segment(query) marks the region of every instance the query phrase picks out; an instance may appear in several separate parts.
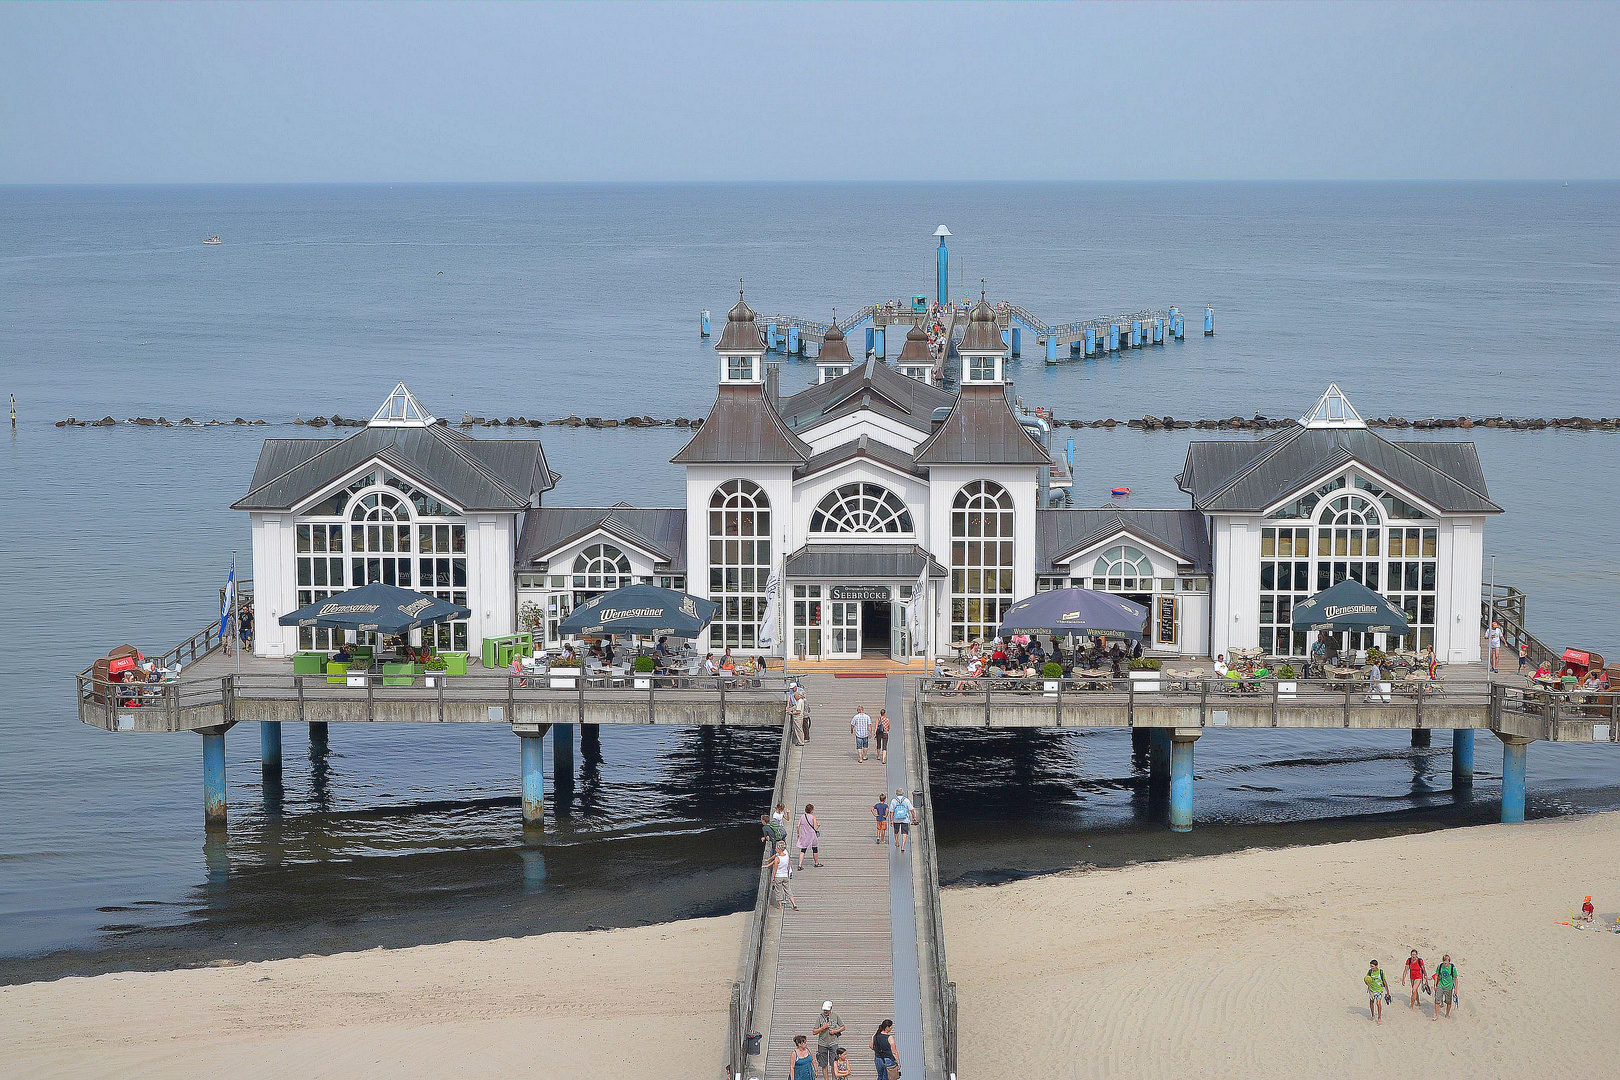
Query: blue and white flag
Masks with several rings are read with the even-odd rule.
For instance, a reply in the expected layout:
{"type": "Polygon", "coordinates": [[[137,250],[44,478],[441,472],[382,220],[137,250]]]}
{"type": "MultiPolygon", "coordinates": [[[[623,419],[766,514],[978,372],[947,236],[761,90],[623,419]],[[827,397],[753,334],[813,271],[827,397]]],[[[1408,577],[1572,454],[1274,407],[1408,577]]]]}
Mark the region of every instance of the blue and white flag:
{"type": "Polygon", "coordinates": [[[235,596],[235,562],[233,558],[226,585],[222,593],[219,634],[222,639],[226,636],[235,596]]]}

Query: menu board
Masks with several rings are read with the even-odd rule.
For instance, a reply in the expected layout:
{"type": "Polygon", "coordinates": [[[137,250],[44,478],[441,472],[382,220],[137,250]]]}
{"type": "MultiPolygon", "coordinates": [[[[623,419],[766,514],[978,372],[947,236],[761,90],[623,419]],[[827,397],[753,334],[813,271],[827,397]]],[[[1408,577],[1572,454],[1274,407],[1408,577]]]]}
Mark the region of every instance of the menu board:
{"type": "Polygon", "coordinates": [[[1175,644],[1177,640],[1177,598],[1172,596],[1161,596],[1156,599],[1158,604],[1157,620],[1158,624],[1157,642],[1161,644],[1175,644]]]}

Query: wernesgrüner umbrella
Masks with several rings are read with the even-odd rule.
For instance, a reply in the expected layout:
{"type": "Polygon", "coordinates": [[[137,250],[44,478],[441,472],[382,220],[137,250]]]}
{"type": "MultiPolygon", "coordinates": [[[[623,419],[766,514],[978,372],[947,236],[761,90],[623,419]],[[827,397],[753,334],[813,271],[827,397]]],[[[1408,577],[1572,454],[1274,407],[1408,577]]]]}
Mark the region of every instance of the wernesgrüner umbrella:
{"type": "Polygon", "coordinates": [[[388,635],[400,635],[425,625],[470,618],[470,609],[419,592],[380,583],[374,583],[340,593],[301,608],[279,619],[280,625],[336,628],[352,631],[373,631],[388,635]]]}
{"type": "Polygon", "coordinates": [[[633,584],[596,597],[577,607],[558,625],[558,634],[566,636],[631,634],[645,636],[665,635],[688,639],[695,638],[720,609],[717,603],[681,592],[659,588],[648,584],[633,584]]]}
{"type": "Polygon", "coordinates": [[[1005,613],[999,632],[1004,637],[1019,634],[1085,635],[1141,639],[1149,611],[1143,606],[1113,594],[1078,588],[1068,588],[1046,591],[1016,603],[1005,613]]]}
{"type": "Polygon", "coordinates": [[[1403,613],[1383,597],[1360,583],[1347,579],[1314,596],[1294,604],[1292,615],[1292,629],[1297,632],[1310,631],[1353,631],[1402,635],[1409,633],[1409,625],[1403,613]]]}

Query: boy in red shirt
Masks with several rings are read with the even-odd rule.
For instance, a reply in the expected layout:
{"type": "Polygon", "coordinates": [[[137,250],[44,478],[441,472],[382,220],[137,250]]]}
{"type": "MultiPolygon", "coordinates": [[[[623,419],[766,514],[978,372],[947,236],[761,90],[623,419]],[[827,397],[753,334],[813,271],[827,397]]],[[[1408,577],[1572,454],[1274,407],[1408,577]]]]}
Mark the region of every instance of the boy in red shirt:
{"type": "Polygon", "coordinates": [[[1420,1006],[1419,996],[1420,990],[1427,982],[1427,975],[1423,961],[1414,948],[1406,962],[1403,977],[1403,983],[1410,982],[1411,988],[1411,998],[1409,1004],[1409,1008],[1420,1006]]]}

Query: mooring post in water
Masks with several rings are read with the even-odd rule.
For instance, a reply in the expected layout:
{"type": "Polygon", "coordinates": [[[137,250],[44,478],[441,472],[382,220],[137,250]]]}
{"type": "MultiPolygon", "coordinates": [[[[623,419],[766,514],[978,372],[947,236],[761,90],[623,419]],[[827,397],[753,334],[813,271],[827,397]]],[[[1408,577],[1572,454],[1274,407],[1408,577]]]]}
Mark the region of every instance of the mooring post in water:
{"type": "Polygon", "coordinates": [[[328,748],[328,722],[309,722],[309,739],[312,750],[319,750],[323,752],[328,748]]]}
{"type": "Polygon", "coordinates": [[[225,746],[224,729],[215,728],[202,731],[203,747],[203,777],[205,808],[205,825],[210,828],[225,828],[227,812],[225,746]]]}
{"type": "Polygon", "coordinates": [[[1150,782],[1153,786],[1161,786],[1169,782],[1171,777],[1171,762],[1172,742],[1171,731],[1167,728],[1152,728],[1149,746],[1150,782]]]}
{"type": "Polygon", "coordinates": [[[572,788],[574,776],[574,724],[554,724],[552,728],[553,742],[553,755],[554,789],[572,788]]]}
{"type": "Polygon", "coordinates": [[[1194,754],[1195,743],[1201,734],[1201,729],[1195,728],[1188,729],[1178,728],[1171,734],[1170,828],[1177,832],[1191,832],[1193,820],[1194,754]]]}
{"type": "Polygon", "coordinates": [[[865,355],[868,356],[872,355],[874,350],[874,341],[875,327],[869,326],[865,328],[865,355]]]}
{"type": "Polygon", "coordinates": [[[1212,308],[1206,308],[1204,319],[1204,336],[1213,336],[1215,332],[1214,329],[1214,318],[1212,308]]]}
{"type": "Polygon", "coordinates": [[[1141,320],[1133,320],[1130,327],[1129,344],[1131,348],[1139,348],[1142,344],[1142,324],[1141,320]]]}
{"type": "Polygon", "coordinates": [[[1045,340],[1046,360],[1049,364],[1057,362],[1057,344],[1055,335],[1050,335],[1045,340]]]}
{"type": "Polygon", "coordinates": [[[521,758],[522,810],[524,825],[538,825],[543,823],[544,816],[543,728],[533,734],[520,734],[521,758]]]}
{"type": "Polygon", "coordinates": [[[261,746],[261,768],[264,775],[279,777],[282,767],[282,726],[280,722],[260,722],[261,746]]]}
{"type": "Polygon", "coordinates": [[[1525,820],[1527,747],[1532,740],[1522,737],[1496,733],[1503,743],[1503,779],[1501,821],[1505,823],[1521,823],[1525,820]]]}
{"type": "Polygon", "coordinates": [[[1133,756],[1140,757],[1149,753],[1152,734],[1152,729],[1136,727],[1131,729],[1131,742],[1133,756]]]}
{"type": "Polygon", "coordinates": [[[706,338],[711,336],[711,318],[709,310],[703,310],[700,314],[700,337],[706,338]]]}
{"type": "Polygon", "coordinates": [[[1096,334],[1096,328],[1091,326],[1085,327],[1084,348],[1084,352],[1087,357],[1091,357],[1095,354],[1097,345],[1096,334]]]}
{"type": "Polygon", "coordinates": [[[790,355],[798,355],[801,351],[801,343],[799,327],[795,324],[789,326],[787,334],[787,353],[790,355]]]}
{"type": "Polygon", "coordinates": [[[1452,783],[1454,788],[1472,786],[1474,766],[1475,734],[1474,729],[1457,729],[1453,731],[1452,758],[1452,783]]]}
{"type": "Polygon", "coordinates": [[[1118,323],[1110,324],[1108,338],[1108,352],[1118,352],[1119,348],[1119,344],[1120,328],[1118,323]]]}
{"type": "Polygon", "coordinates": [[[1429,748],[1431,745],[1431,729],[1418,728],[1411,731],[1411,746],[1414,748],[1429,748]]]}

